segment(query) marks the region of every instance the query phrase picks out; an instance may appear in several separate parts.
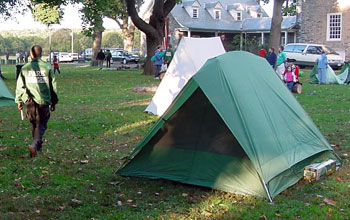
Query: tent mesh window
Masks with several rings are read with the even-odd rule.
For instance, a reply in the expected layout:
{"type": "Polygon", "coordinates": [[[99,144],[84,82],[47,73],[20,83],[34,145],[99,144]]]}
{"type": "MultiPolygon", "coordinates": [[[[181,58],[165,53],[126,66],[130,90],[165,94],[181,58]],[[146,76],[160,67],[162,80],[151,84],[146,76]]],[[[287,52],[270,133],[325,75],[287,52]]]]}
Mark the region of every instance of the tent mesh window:
{"type": "Polygon", "coordinates": [[[173,114],[169,120],[163,126],[151,140],[147,145],[158,147],[173,147],[183,149],[194,150],[226,155],[234,157],[247,157],[247,156],[236,139],[232,134],[200,88],[199,90],[198,88],[177,112],[173,114]]]}

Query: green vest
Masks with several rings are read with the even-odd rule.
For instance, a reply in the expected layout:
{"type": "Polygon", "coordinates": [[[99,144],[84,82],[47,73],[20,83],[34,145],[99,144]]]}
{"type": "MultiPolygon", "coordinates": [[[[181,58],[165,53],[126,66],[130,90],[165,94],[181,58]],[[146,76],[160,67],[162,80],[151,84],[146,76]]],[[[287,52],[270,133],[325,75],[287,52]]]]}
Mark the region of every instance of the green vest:
{"type": "Polygon", "coordinates": [[[58,101],[56,84],[55,79],[53,75],[53,71],[51,69],[51,65],[45,62],[38,58],[35,58],[29,63],[23,66],[20,74],[17,80],[16,92],[15,103],[25,103],[30,97],[38,104],[55,105],[58,101]]]}

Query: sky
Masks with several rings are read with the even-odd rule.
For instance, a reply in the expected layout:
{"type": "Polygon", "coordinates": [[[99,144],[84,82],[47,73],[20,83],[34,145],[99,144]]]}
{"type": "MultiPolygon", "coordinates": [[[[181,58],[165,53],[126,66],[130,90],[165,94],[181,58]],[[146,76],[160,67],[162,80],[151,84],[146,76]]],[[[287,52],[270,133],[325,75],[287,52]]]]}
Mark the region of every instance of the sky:
{"type": "MultiPolygon", "coordinates": [[[[44,25],[34,21],[30,12],[23,15],[16,15],[14,19],[8,20],[6,21],[0,20],[0,30],[11,30],[32,29],[44,29],[47,27],[44,25]]],[[[68,6],[63,7],[64,11],[64,16],[62,21],[60,25],[53,25],[52,28],[57,29],[61,28],[80,29],[81,27],[81,22],[78,10],[79,10],[79,6],[68,5],[68,6]]],[[[117,29],[119,28],[116,22],[110,19],[105,18],[103,24],[106,29],[117,29]]],[[[268,5],[263,6],[263,7],[269,16],[272,16],[272,10],[273,4],[269,3],[268,5]]],[[[146,4],[150,0],[146,0],[146,4]]],[[[272,2],[274,1],[269,1],[272,2]]]]}

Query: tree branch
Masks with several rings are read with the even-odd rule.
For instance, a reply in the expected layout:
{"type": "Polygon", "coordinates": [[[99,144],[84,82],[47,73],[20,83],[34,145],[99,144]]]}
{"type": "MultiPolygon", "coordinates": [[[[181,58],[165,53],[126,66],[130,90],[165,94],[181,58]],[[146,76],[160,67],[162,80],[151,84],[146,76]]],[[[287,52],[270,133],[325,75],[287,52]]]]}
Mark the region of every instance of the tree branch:
{"type": "Polygon", "coordinates": [[[168,14],[169,14],[176,4],[176,0],[168,0],[164,3],[164,7],[163,9],[165,18],[168,14]]]}
{"type": "Polygon", "coordinates": [[[155,28],[154,28],[149,24],[148,24],[142,19],[139,16],[135,6],[135,0],[129,0],[127,1],[126,2],[127,10],[130,17],[135,26],[138,28],[148,36],[154,36],[156,32],[155,28]]]}

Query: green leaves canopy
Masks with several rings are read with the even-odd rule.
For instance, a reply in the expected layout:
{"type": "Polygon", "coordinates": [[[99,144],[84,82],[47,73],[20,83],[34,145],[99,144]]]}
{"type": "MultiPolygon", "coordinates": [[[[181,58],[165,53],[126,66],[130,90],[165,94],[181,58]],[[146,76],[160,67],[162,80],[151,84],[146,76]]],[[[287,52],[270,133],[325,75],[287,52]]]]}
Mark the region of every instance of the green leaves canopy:
{"type": "Polygon", "coordinates": [[[31,9],[33,16],[34,20],[40,22],[48,27],[53,24],[59,24],[63,16],[63,12],[61,8],[59,6],[55,5],[51,5],[47,3],[37,3],[39,4],[35,4],[33,8],[32,6],[31,9]]]}

